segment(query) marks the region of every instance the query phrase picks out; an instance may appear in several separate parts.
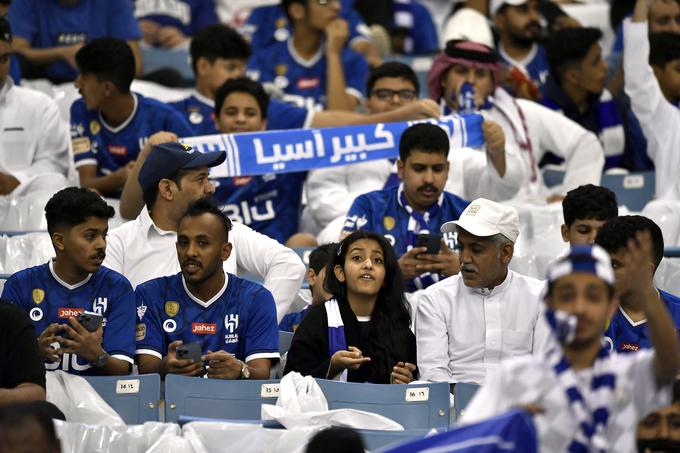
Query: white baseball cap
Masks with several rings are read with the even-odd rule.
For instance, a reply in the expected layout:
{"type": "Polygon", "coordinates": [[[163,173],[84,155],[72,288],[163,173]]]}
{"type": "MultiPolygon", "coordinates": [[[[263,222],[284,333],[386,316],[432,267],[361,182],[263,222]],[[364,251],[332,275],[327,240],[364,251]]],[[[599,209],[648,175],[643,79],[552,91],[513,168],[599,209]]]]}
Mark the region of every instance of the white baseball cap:
{"type": "Polygon", "coordinates": [[[474,9],[468,8],[461,8],[446,21],[442,33],[443,38],[442,47],[446,48],[446,43],[450,40],[457,39],[476,42],[483,44],[491,48],[495,48],[492,32],[486,17],[474,9]]]}
{"type": "Polygon", "coordinates": [[[490,7],[490,16],[492,20],[498,10],[505,4],[514,6],[518,6],[524,4],[529,0],[491,0],[490,7]]]}
{"type": "Polygon", "coordinates": [[[519,216],[517,211],[514,207],[508,206],[483,198],[478,198],[470,203],[463,212],[458,220],[444,223],[439,230],[444,233],[455,232],[458,226],[471,234],[480,237],[489,237],[500,233],[514,243],[519,235],[519,216]]]}

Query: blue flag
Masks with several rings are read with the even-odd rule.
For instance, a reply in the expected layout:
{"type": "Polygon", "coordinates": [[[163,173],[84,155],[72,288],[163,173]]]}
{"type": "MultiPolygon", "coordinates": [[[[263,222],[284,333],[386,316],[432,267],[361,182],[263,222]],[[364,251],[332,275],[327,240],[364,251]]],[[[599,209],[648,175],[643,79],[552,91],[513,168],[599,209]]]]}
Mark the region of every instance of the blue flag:
{"type": "Polygon", "coordinates": [[[525,411],[516,409],[484,421],[454,429],[449,431],[382,450],[381,453],[410,453],[428,451],[466,453],[487,453],[510,452],[537,453],[537,435],[530,415],[525,411]]]}
{"type": "Polygon", "coordinates": [[[180,141],[201,152],[224,150],[228,154],[225,162],[211,170],[211,177],[249,176],[276,173],[300,172],[314,169],[381,159],[397,158],[400,138],[403,131],[413,124],[424,122],[440,125],[450,136],[452,148],[478,147],[484,144],[482,129],[483,116],[476,115],[448,116],[437,119],[407,122],[381,123],[376,124],[313,129],[303,129],[235,134],[223,134],[184,138],[180,141]]]}

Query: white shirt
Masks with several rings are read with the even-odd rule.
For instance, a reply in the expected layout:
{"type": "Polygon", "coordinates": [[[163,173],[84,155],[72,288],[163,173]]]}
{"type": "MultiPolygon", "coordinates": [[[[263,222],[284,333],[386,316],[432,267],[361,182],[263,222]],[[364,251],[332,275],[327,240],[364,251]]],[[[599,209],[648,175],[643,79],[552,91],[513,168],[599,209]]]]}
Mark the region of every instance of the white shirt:
{"type": "Polygon", "coordinates": [[[15,85],[9,76],[0,90],[0,171],[12,175],[23,184],[34,177],[49,174],[53,176],[60,175],[64,178],[68,177],[69,166],[72,160],[69,149],[70,143],[69,126],[60,116],[57,104],[44,93],[15,85]]]}
{"type": "MultiPolygon", "coordinates": [[[[388,160],[378,160],[356,164],[318,169],[309,172],[307,180],[307,193],[308,207],[313,217],[322,227],[339,217],[345,217],[356,197],[368,192],[382,189],[393,170],[394,165],[388,160]]],[[[449,173],[445,190],[466,199],[486,198],[498,201],[510,199],[517,193],[525,180],[524,165],[518,152],[514,149],[506,147],[506,171],[504,177],[500,176],[484,151],[454,146],[449,153],[449,173]]]]}
{"type": "MultiPolygon", "coordinates": [[[[263,285],[271,292],[276,302],[278,322],[288,312],[305,275],[305,266],[295,252],[272,239],[253,230],[242,224],[234,222],[228,238],[233,245],[231,255],[223,264],[224,271],[236,275],[248,273],[264,280],[263,285]]],[[[180,271],[175,244],[177,236],[176,232],[160,230],[153,222],[145,207],[137,218],[110,231],[107,240],[106,258],[103,265],[126,276],[134,288],[138,285],[154,278],[173,275],[180,271]]]]}
{"type": "Polygon", "coordinates": [[[460,275],[452,276],[429,287],[423,292],[419,300],[416,321],[416,333],[418,356],[418,366],[423,380],[446,382],[463,382],[484,383],[488,371],[498,367],[502,359],[544,350],[548,332],[547,326],[542,319],[543,304],[540,298],[544,283],[536,279],[509,271],[503,283],[492,290],[468,288],[460,275]]]}
{"type": "MultiPolygon", "coordinates": [[[[553,371],[541,355],[512,358],[504,361],[495,371],[490,373],[486,382],[476,394],[464,412],[461,420],[462,424],[472,423],[498,415],[518,405],[537,404],[546,411],[533,417],[539,442],[539,452],[565,452],[578,427],[577,417],[572,413],[568,400],[553,371]]],[[[610,452],[636,452],[636,429],[639,421],[653,410],[670,404],[670,386],[657,389],[654,368],[654,350],[642,350],[635,353],[621,354],[612,353],[605,367],[616,375],[615,394],[606,429],[610,452]]],[[[576,371],[580,389],[587,403],[590,395],[589,389],[592,376],[592,368],[576,371]]]]}
{"type": "Polygon", "coordinates": [[[638,119],[643,132],[647,140],[647,153],[655,165],[656,184],[656,198],[680,200],[680,183],[677,175],[680,162],[680,111],[665,99],[648,61],[649,57],[648,26],[647,22],[632,22],[627,18],[624,22],[624,69],[625,91],[630,98],[632,110],[638,119]]]}
{"type": "Polygon", "coordinates": [[[501,87],[494,92],[494,105],[489,111],[489,117],[500,124],[505,134],[506,146],[518,150],[524,163],[525,181],[517,198],[522,199],[537,198],[543,200],[550,192],[562,194],[584,184],[599,185],[605,160],[603,149],[596,135],[559,113],[537,103],[522,99],[514,99],[501,87]],[[538,165],[544,154],[549,151],[565,160],[565,177],[562,185],[549,191],[543,181],[538,165]],[[525,145],[530,142],[531,152],[525,145]]]}

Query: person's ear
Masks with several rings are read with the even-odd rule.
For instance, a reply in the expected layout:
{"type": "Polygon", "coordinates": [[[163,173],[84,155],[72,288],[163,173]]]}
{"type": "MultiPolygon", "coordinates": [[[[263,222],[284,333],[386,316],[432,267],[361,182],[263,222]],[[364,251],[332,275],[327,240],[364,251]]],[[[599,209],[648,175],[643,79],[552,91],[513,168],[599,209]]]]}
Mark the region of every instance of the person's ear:
{"type": "Polygon", "coordinates": [[[232,250],[232,243],[228,242],[224,244],[222,249],[221,258],[223,262],[228,260],[228,259],[231,254],[232,250]]]}
{"type": "Polygon", "coordinates": [[[346,279],[345,278],[344,269],[339,265],[335,265],[334,270],[335,277],[342,283],[345,283],[346,279]]]}
{"type": "Polygon", "coordinates": [[[501,248],[501,257],[502,263],[507,266],[510,262],[513,256],[514,250],[514,244],[510,243],[505,243],[501,248]]]}
{"type": "Polygon", "coordinates": [[[211,64],[209,60],[207,58],[203,57],[199,57],[196,62],[196,78],[201,77],[205,75],[208,71],[209,67],[211,64]]]}
{"type": "Polygon", "coordinates": [[[568,82],[572,84],[573,85],[580,85],[580,73],[581,72],[576,69],[567,69],[564,73],[562,78],[563,82],[568,82]]]}
{"type": "Polygon", "coordinates": [[[317,278],[318,278],[316,273],[312,268],[308,268],[306,272],[306,279],[308,284],[310,288],[315,284],[317,278]]]}
{"type": "Polygon", "coordinates": [[[401,159],[398,159],[396,163],[397,167],[397,174],[399,178],[399,179],[403,180],[404,176],[405,164],[401,159]]]}
{"type": "Polygon", "coordinates": [[[569,243],[569,228],[566,224],[562,224],[561,227],[561,232],[562,238],[565,243],[569,243]]]}
{"type": "Polygon", "coordinates": [[[158,183],[158,197],[161,197],[167,201],[173,201],[175,193],[176,185],[173,181],[163,178],[158,183]]]}
{"type": "Polygon", "coordinates": [[[64,243],[64,235],[60,232],[54,232],[51,237],[53,245],[56,250],[61,251],[63,252],[65,248],[64,243]]]}

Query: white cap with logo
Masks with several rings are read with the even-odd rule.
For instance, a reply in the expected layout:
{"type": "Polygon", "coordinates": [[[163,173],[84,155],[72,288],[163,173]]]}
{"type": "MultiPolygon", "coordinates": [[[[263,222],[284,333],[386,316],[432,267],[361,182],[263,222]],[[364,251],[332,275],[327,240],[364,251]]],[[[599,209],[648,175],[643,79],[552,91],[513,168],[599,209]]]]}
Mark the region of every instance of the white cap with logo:
{"type": "Polygon", "coordinates": [[[491,0],[490,4],[489,13],[492,20],[496,13],[504,4],[514,6],[518,6],[524,4],[529,0],[491,0]]]}
{"type": "Polygon", "coordinates": [[[497,234],[501,234],[514,243],[519,235],[519,216],[517,211],[514,207],[508,206],[483,198],[478,198],[470,203],[460,216],[459,220],[446,222],[440,228],[441,232],[445,233],[454,232],[458,226],[471,234],[480,237],[489,237],[497,234]]]}

